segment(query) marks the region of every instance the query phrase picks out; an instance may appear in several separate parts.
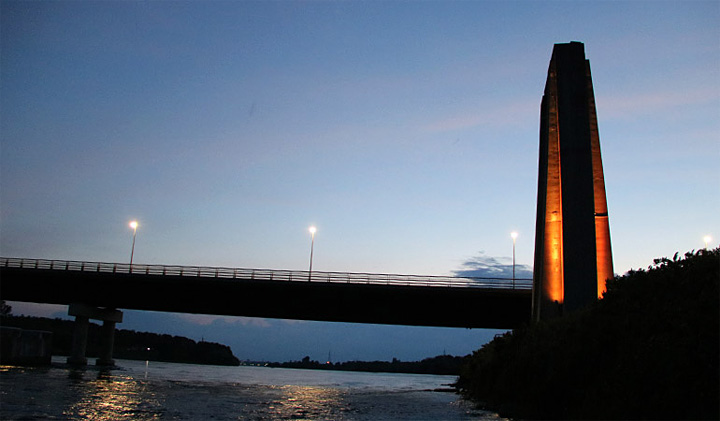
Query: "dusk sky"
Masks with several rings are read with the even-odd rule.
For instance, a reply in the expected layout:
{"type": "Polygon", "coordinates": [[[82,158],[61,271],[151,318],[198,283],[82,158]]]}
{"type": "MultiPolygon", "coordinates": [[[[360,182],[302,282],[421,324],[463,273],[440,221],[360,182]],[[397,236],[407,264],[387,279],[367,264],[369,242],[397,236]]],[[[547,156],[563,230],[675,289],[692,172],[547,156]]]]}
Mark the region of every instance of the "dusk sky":
{"type": "MultiPolygon", "coordinates": [[[[128,263],[133,239],[129,221],[139,221],[134,263],[146,263],[307,270],[310,251],[309,225],[316,225],[313,270],[449,275],[480,262],[511,264],[513,231],[517,231],[517,262],[528,270],[533,260],[536,203],[540,104],[553,44],[582,41],[592,69],[616,274],[649,266],[655,258],[702,248],[706,234],[717,247],[720,230],[720,1],[523,2],[475,1],[292,2],[288,1],[138,2],[24,2],[0,1],[0,256],[128,263]]],[[[126,311],[121,328],[176,334],[228,344],[240,359],[325,359],[329,350],[335,359],[414,360],[441,354],[467,355],[499,331],[339,324],[126,311]]],[[[67,315],[66,307],[11,303],[16,314],[67,315]]]]}

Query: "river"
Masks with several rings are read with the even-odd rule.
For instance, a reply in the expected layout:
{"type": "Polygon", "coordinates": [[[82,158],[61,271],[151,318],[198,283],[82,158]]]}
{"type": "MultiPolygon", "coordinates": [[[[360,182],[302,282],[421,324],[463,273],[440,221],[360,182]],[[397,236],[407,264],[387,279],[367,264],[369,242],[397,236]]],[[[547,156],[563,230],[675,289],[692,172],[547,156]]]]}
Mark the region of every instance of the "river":
{"type": "Polygon", "coordinates": [[[496,414],[476,409],[468,402],[448,390],[455,377],[449,376],[304,370],[244,366],[230,367],[121,360],[116,361],[117,367],[111,370],[102,370],[93,366],[82,369],[73,369],[64,364],[64,358],[54,357],[51,367],[24,367],[0,366],[0,419],[5,420],[309,420],[500,420],[496,414]]]}

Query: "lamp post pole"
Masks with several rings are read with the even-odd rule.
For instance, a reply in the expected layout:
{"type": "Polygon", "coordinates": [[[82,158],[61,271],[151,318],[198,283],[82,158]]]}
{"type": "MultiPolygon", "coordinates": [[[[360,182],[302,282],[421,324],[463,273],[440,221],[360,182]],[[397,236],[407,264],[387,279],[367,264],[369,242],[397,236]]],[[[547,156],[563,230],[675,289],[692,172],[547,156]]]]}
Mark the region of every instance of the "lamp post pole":
{"type": "Polygon", "coordinates": [[[512,271],[512,284],[514,290],[515,288],[515,271],[516,251],[516,239],[518,235],[518,233],[516,232],[512,232],[511,235],[513,242],[513,250],[512,271]]]}
{"type": "Polygon", "coordinates": [[[311,234],[311,246],[310,261],[308,279],[309,283],[311,280],[312,272],[313,260],[314,244],[314,240],[315,234],[317,230],[315,226],[311,226],[310,228],[309,226],[309,231],[311,234]]]}
{"type": "Polygon", "coordinates": [[[136,234],[138,225],[137,221],[134,220],[129,223],[130,228],[134,229],[133,230],[133,238],[131,251],[130,262],[130,272],[132,272],[132,268],[134,253],[135,242],[136,238],[136,234]]]}

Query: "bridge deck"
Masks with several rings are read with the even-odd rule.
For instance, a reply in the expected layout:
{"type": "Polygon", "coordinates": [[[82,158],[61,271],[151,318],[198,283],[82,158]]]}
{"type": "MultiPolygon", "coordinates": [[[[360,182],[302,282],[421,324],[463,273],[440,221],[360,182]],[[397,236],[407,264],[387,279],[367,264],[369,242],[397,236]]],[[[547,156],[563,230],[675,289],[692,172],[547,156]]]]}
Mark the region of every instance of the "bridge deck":
{"type": "Polygon", "coordinates": [[[526,279],[465,278],[458,277],[302,271],[184,266],[146,265],[28,259],[0,258],[0,296],[6,300],[61,304],[77,302],[103,307],[204,314],[365,323],[482,328],[513,328],[529,320],[531,281],[526,279]]]}

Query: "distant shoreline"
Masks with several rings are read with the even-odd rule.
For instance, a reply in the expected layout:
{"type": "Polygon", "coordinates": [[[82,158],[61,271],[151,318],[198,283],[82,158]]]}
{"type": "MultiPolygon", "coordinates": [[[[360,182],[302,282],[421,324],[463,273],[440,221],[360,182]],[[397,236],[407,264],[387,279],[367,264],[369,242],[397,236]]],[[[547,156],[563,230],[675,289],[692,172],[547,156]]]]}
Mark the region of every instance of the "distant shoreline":
{"type": "MultiPolygon", "coordinates": [[[[116,329],[113,358],[135,360],[229,366],[240,366],[240,360],[232,354],[230,347],[221,344],[203,341],[197,342],[191,339],[184,337],[120,329],[116,329]]],[[[46,318],[42,317],[3,315],[0,319],[0,326],[18,328],[26,330],[41,330],[53,332],[52,345],[52,356],[71,355],[72,334],[74,322],[70,320],[46,318]]],[[[99,354],[99,342],[98,338],[100,326],[94,323],[90,323],[88,331],[88,340],[86,354],[87,358],[97,358],[99,354]]]]}
{"type": "MultiPolygon", "coordinates": [[[[299,361],[275,362],[241,362],[226,345],[202,341],[198,342],[185,337],[121,329],[117,329],[113,357],[118,359],[226,366],[238,366],[242,365],[280,368],[344,371],[353,372],[423,374],[442,375],[459,375],[462,366],[469,356],[458,356],[442,355],[421,360],[408,362],[395,359],[391,361],[350,361],[333,363],[329,362],[321,363],[306,357],[299,361]]],[[[71,355],[73,320],[8,314],[0,317],[0,326],[32,330],[45,330],[53,333],[52,355],[55,357],[71,355]]],[[[88,358],[96,358],[99,353],[99,345],[96,339],[100,326],[90,322],[88,346],[86,354],[88,358]]]]}
{"type": "Polygon", "coordinates": [[[470,356],[460,356],[441,355],[435,357],[427,358],[420,361],[408,362],[402,361],[395,359],[391,361],[351,361],[334,363],[330,362],[322,363],[311,360],[307,356],[299,361],[292,361],[280,363],[276,362],[265,363],[265,366],[275,368],[307,369],[358,372],[420,374],[443,375],[459,375],[461,368],[470,356]]]}

